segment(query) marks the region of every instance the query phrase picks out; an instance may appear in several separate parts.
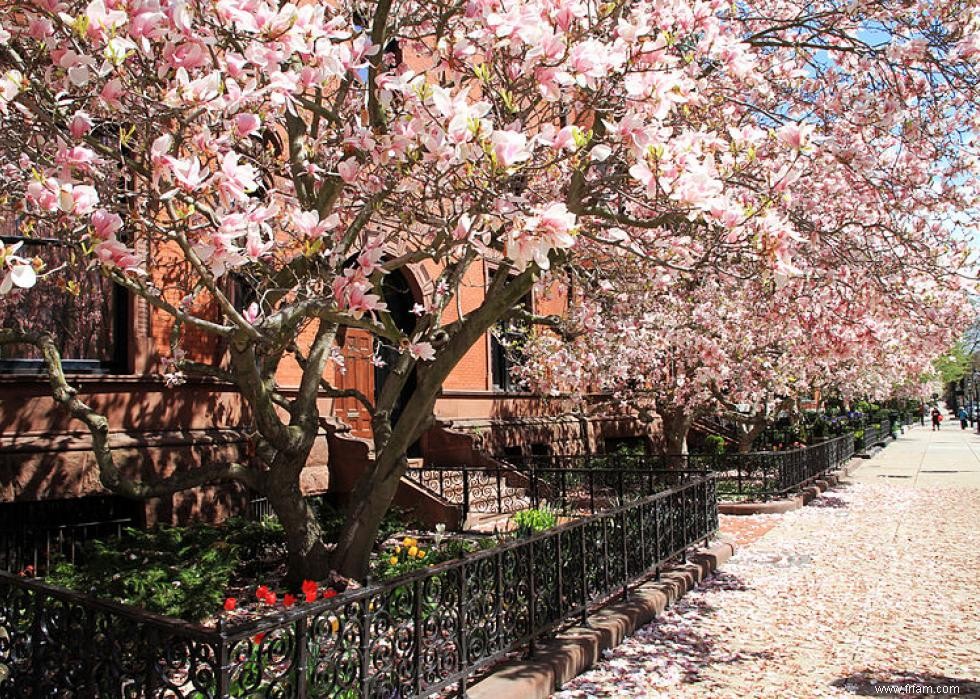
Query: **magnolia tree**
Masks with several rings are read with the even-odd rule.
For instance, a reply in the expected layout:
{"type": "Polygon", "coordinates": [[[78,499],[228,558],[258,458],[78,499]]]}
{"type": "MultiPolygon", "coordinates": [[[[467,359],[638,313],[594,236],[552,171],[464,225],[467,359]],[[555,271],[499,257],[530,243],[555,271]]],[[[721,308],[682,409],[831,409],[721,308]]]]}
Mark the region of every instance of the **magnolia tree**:
{"type": "Polygon", "coordinates": [[[685,454],[687,432],[700,416],[722,414],[739,426],[739,450],[747,451],[755,438],[781,411],[795,412],[797,400],[816,389],[849,397],[887,398],[919,383],[934,361],[974,317],[963,282],[955,273],[957,261],[944,254],[914,261],[932,272],[924,273],[911,269],[895,277],[882,273],[887,264],[882,253],[843,274],[815,248],[794,273],[751,274],[737,259],[711,274],[685,282],[668,273],[651,280],[625,258],[590,267],[589,281],[577,284],[564,336],[542,331],[525,348],[524,376],[537,390],[567,393],[604,392],[618,402],[641,408],[640,415],[659,415],[667,454],[685,454]]]}
{"type": "Polygon", "coordinates": [[[955,7],[880,3],[737,6],[722,2],[592,2],[584,0],[284,4],[239,0],[196,3],[179,0],[11,0],[0,5],[1,213],[24,234],[56,239],[75,252],[56,263],[9,245],[0,252],[4,303],[13,305],[77,267],[93,267],[174,321],[175,348],[164,369],[172,383],[197,374],[235,384],[252,414],[251,448],[238,462],[183,469],[168,478],[138,481],[109,443],[110,424],[68,385],[52,334],[29,319],[0,332],[0,343],[32,343],[43,353],[55,398],[90,430],[103,487],[129,497],[159,496],[206,483],[237,480],[268,497],[287,533],[291,577],[321,577],[328,566],[363,577],[379,523],[406,468],[405,450],[429,426],[440,385],[466,350],[553,270],[623,254],[652,277],[662,270],[674,280],[709,272],[731,255],[742,255],[760,268],[795,273],[794,251],[818,244],[834,249],[843,266],[885,244],[914,250],[945,242],[941,218],[965,209],[972,192],[967,184],[978,19],[955,7]],[[371,414],[376,457],[358,482],[333,558],[298,483],[319,428],[318,398],[355,397],[371,414]],[[352,327],[369,333],[390,370],[375,399],[326,381],[338,344],[352,327]],[[433,277],[409,330],[389,313],[382,290],[385,277],[408,265],[424,266],[433,277]],[[481,305],[449,322],[445,315],[469,269],[488,262],[501,266],[481,305]],[[179,347],[190,332],[211,335],[228,349],[220,361],[192,361],[179,347]],[[242,309],[228,291],[230,271],[249,280],[255,303],[242,309]],[[303,371],[296,393],[282,391],[276,371],[286,361],[297,361],[303,371]],[[394,417],[403,390],[408,408],[394,417]]]}

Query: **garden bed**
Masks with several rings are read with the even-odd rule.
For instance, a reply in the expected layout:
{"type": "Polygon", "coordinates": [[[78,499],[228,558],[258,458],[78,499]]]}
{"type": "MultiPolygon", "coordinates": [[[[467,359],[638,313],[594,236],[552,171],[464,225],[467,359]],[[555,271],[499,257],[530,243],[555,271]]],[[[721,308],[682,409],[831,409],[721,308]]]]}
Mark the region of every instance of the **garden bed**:
{"type": "Polygon", "coordinates": [[[9,695],[173,697],[310,696],[425,696],[467,679],[585,613],[592,606],[642,579],[690,546],[709,537],[717,527],[713,478],[701,477],[611,511],[579,519],[530,536],[520,536],[486,549],[401,574],[396,578],[326,596],[319,585],[315,601],[298,600],[285,609],[280,595],[259,618],[237,618],[234,613],[218,615],[214,625],[193,624],[5,573],[0,575],[0,646],[0,690],[9,695]]]}

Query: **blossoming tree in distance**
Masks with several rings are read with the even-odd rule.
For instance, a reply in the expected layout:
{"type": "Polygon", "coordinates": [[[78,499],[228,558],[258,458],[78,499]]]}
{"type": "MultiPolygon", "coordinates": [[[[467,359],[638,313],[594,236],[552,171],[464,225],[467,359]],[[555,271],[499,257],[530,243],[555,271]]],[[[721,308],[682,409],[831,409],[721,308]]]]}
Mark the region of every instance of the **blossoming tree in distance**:
{"type": "MultiPolygon", "coordinates": [[[[738,5],[721,2],[595,2],[582,0],[284,3],[237,0],[198,3],[179,0],[11,0],[0,5],[1,214],[23,234],[55,238],[75,251],[65,259],[30,258],[14,245],[0,251],[4,303],[15,304],[79,266],[93,266],[173,320],[169,380],[204,374],[236,385],[255,423],[251,452],[235,463],[207,464],[155,480],[137,479],[108,441],[110,424],[68,385],[52,335],[29,321],[0,331],[0,343],[31,343],[43,353],[55,398],[90,430],[103,487],[128,497],[152,497],[212,482],[237,480],[268,497],[287,533],[291,577],[321,577],[329,565],[351,576],[364,576],[372,542],[406,465],[405,451],[430,424],[439,387],[466,350],[497,322],[515,312],[531,287],[577,268],[593,273],[616,260],[638,275],[672,286],[715,273],[736,257],[747,274],[800,275],[816,249],[837,260],[842,274],[887,250],[913,265],[938,250],[954,260],[944,223],[970,206],[977,16],[959,5],[880,2],[738,5]],[[371,413],[375,458],[358,483],[332,561],[315,518],[300,495],[299,478],[319,429],[318,397],[357,398],[371,413]],[[327,381],[337,346],[352,329],[369,333],[389,372],[375,399],[327,381]],[[412,324],[398,323],[385,301],[384,280],[410,264],[430,277],[412,324]],[[487,262],[499,265],[484,300],[474,308],[459,308],[457,291],[487,262]],[[228,351],[211,363],[181,352],[187,338],[202,333],[220,340],[228,351]],[[285,393],[275,379],[283,362],[297,362],[302,374],[296,393],[285,393]],[[247,308],[228,292],[232,273],[250,286],[247,308]]],[[[900,277],[907,265],[879,270],[900,277]]]]}
{"type": "MultiPolygon", "coordinates": [[[[654,281],[631,276],[622,268],[613,283],[580,283],[564,337],[541,331],[525,348],[524,376],[538,391],[579,394],[603,392],[613,401],[640,408],[641,417],[660,419],[665,453],[685,454],[687,433],[698,417],[722,413],[739,425],[739,448],[744,451],[777,413],[795,408],[797,399],[815,390],[883,399],[902,392],[929,373],[930,362],[955,340],[972,313],[957,277],[948,278],[944,267],[933,270],[937,278],[922,276],[910,287],[908,274],[899,277],[881,293],[872,280],[853,267],[847,280],[828,270],[821,271],[808,258],[807,273],[789,277],[773,274],[741,278],[737,264],[685,284],[668,275],[654,281]]],[[[607,262],[599,273],[605,276],[617,268],[607,262]]]]}

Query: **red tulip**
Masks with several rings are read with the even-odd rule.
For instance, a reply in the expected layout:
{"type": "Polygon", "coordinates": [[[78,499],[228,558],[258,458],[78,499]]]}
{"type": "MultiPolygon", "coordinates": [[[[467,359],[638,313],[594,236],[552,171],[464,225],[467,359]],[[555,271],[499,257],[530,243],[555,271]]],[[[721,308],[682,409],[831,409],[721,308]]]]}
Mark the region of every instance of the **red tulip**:
{"type": "Polygon", "coordinates": [[[316,600],[318,595],[318,585],[315,581],[305,580],[302,584],[301,588],[307,602],[312,602],[316,600]]]}

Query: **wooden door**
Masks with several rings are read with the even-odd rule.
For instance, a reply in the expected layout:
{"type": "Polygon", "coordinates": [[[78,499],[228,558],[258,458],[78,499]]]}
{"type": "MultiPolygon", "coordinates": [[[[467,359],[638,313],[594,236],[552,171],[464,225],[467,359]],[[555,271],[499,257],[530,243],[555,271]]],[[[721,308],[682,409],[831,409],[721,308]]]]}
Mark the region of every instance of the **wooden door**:
{"type": "MultiPolygon", "coordinates": [[[[371,360],[373,353],[372,336],[365,331],[357,329],[348,329],[342,349],[345,366],[345,373],[337,377],[338,388],[355,388],[373,402],[375,396],[374,367],[371,360]]],[[[335,401],[335,416],[350,426],[354,436],[372,439],[371,416],[360,402],[353,398],[343,398],[335,401]]]]}

